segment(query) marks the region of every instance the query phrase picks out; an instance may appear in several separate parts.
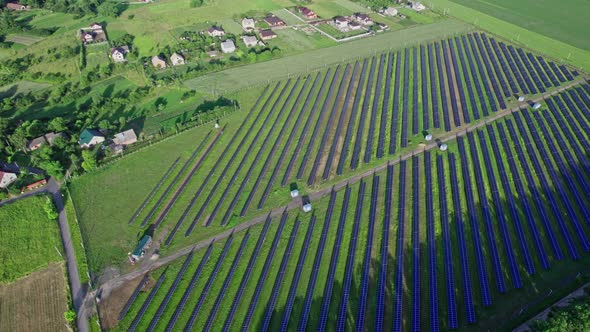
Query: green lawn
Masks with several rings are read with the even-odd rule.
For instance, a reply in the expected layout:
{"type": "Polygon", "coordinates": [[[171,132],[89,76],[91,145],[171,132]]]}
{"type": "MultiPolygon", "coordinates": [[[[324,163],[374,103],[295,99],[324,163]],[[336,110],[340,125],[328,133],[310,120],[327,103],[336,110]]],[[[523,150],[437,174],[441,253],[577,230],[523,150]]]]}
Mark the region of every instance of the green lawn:
{"type": "Polygon", "coordinates": [[[0,98],[8,98],[14,96],[18,94],[25,94],[31,92],[39,91],[47,88],[51,86],[51,84],[45,83],[41,83],[29,81],[20,81],[15,83],[0,87],[0,98]]]}
{"type": "Polygon", "coordinates": [[[94,68],[103,65],[108,64],[110,60],[108,54],[110,50],[108,43],[95,44],[97,45],[91,44],[86,46],[86,68],[94,68]]]}
{"type": "Polygon", "coordinates": [[[62,261],[63,249],[58,225],[56,220],[50,220],[44,209],[46,204],[54,205],[47,196],[35,196],[0,207],[0,259],[2,267],[0,271],[0,283],[5,283],[13,281],[45,267],[50,263],[62,261]]]}

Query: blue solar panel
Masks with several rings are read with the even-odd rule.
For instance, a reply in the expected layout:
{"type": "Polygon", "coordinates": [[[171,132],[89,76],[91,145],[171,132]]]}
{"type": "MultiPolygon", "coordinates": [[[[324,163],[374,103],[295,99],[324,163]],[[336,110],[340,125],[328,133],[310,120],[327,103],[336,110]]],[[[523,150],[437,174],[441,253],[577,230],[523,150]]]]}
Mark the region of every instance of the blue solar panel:
{"type": "Polygon", "coordinates": [[[291,313],[295,303],[296,295],[303,268],[309,249],[310,244],[317,216],[313,215],[309,223],[304,243],[301,249],[294,277],[289,287],[290,287],[289,293],[286,304],[284,308],[283,315],[281,323],[281,331],[287,331],[288,326],[291,315],[291,313]]]}
{"type": "MultiPolygon", "coordinates": [[[[462,83],[460,83],[464,81],[461,70],[458,64],[457,59],[455,48],[453,45],[453,40],[449,38],[448,43],[451,55],[452,62],[457,83],[458,87],[459,96],[462,108],[463,120],[466,123],[470,123],[471,121],[469,114],[465,93],[462,83]]],[[[469,82],[469,74],[465,75],[465,81],[469,82]]],[[[471,88],[470,84],[468,82],[467,84],[468,87],[471,88]]]]}
{"type": "MultiPolygon", "coordinates": [[[[522,222],[512,192],[505,167],[502,161],[502,156],[497,144],[492,144],[492,148],[501,180],[508,203],[509,208],[519,241],[520,251],[525,263],[525,267],[527,271],[531,275],[535,273],[535,268],[530,253],[528,249],[526,237],[522,226],[522,222]]],[[[497,142],[496,137],[492,126],[488,124],[487,129],[490,142],[497,142]]],[[[522,203],[524,209],[531,209],[528,205],[528,201],[525,196],[522,203]]],[[[478,132],[481,145],[485,144],[483,132],[478,132]]],[[[540,254],[540,259],[545,262],[543,264],[547,266],[546,257],[540,254]]],[[[535,233],[533,236],[538,238],[538,234],[535,233]]],[[[534,232],[536,232],[536,228],[533,228],[534,232]]],[[[519,176],[517,180],[521,180],[519,176]]]]}
{"type": "Polygon", "coordinates": [[[399,88],[401,83],[400,79],[401,63],[401,53],[397,51],[396,58],[396,65],[394,85],[394,92],[393,103],[392,118],[390,132],[390,139],[389,154],[394,154],[396,150],[397,144],[398,127],[399,123],[398,121],[399,111],[399,88]]]}
{"type": "MultiPolygon", "coordinates": [[[[403,292],[404,284],[403,286],[404,253],[404,234],[405,212],[405,203],[403,199],[398,199],[398,224],[396,246],[396,265],[394,287],[394,293],[393,332],[401,332],[403,316],[403,292]]],[[[402,160],[400,163],[400,172],[399,197],[405,197],[406,189],[406,161],[402,160]]]]}
{"type": "Polygon", "coordinates": [[[301,332],[306,330],[306,328],[312,305],[315,287],[321,266],[321,262],[323,255],[330,225],[333,214],[337,192],[333,190],[331,194],[329,205],[327,210],[323,228],[318,247],[315,253],[315,257],[312,271],[308,285],[301,315],[298,326],[297,331],[301,332]]]}
{"type": "Polygon", "coordinates": [[[278,273],[275,278],[275,280],[271,294],[271,296],[267,303],[266,308],[266,312],[263,320],[262,327],[259,329],[264,332],[268,331],[273,314],[279,294],[284,278],[287,267],[296,238],[299,227],[300,227],[301,221],[297,219],[291,232],[291,234],[280,265],[278,273]]]}
{"type": "Polygon", "coordinates": [[[438,108],[439,101],[438,94],[438,90],[436,86],[437,77],[435,73],[435,60],[433,50],[433,44],[428,44],[427,48],[429,56],[429,72],[431,92],[432,114],[433,124],[434,128],[440,128],[440,120],[438,108]]]}
{"type": "Polygon", "coordinates": [[[553,72],[557,77],[560,82],[562,83],[566,82],[566,80],[562,73],[559,69],[554,62],[550,61],[549,64],[550,67],[553,72]]]}
{"type": "MultiPolygon", "coordinates": [[[[489,42],[492,46],[496,57],[502,68],[502,70],[510,86],[512,93],[514,94],[519,93],[515,82],[511,74],[512,72],[512,68],[510,68],[503,56],[501,51],[494,39],[495,38],[489,38],[489,42]]],[[[487,46],[488,40],[485,34],[482,34],[482,38],[487,46]]],[[[510,96],[510,94],[505,94],[506,97],[510,96]]]]}
{"type": "MultiPolygon", "coordinates": [[[[528,94],[529,92],[528,88],[523,79],[515,64],[515,63],[507,49],[505,44],[501,42],[499,44],[500,49],[506,60],[520,88],[523,93],[528,94]]],[[[490,40],[494,43],[495,43],[494,39],[490,37],[490,40]]]]}
{"type": "MultiPolygon", "coordinates": [[[[234,236],[230,236],[226,242],[222,252],[219,257],[207,281],[191,314],[189,320],[185,326],[184,331],[186,332],[190,332],[203,305],[209,293],[224,260],[231,245],[234,236]]],[[[171,327],[169,331],[173,331],[171,327]]],[[[241,244],[245,245],[244,243],[241,244]]]]}
{"type": "Polygon", "coordinates": [[[528,52],[527,51],[526,55],[528,59],[535,69],[536,70],[540,80],[544,83],[545,87],[552,87],[551,82],[539,64],[537,60],[533,55],[532,53],[528,52]]]}
{"type": "MultiPolygon", "coordinates": [[[[567,246],[571,257],[574,259],[578,259],[579,255],[572,241],[571,237],[563,219],[562,214],[559,209],[555,198],[553,192],[550,188],[544,174],[540,171],[541,169],[540,164],[535,154],[527,147],[531,146],[530,141],[527,135],[522,135],[524,141],[527,148],[526,149],[534,167],[537,177],[541,183],[544,192],[549,201],[549,205],[557,222],[567,246]]],[[[518,144],[518,140],[516,132],[510,121],[506,121],[506,124],[518,153],[520,159],[525,161],[522,147],[518,144]]],[[[516,122],[520,132],[526,133],[521,121],[516,112],[515,114],[516,122]]],[[[540,196],[537,197],[540,201],[540,196]]]]}
{"type": "Polygon", "coordinates": [[[225,332],[229,331],[231,325],[239,304],[241,303],[241,300],[247,284],[249,280],[254,266],[259,256],[260,251],[266,237],[272,219],[269,214],[266,220],[253,252],[248,263],[246,270],[242,278],[237,292],[234,297],[232,305],[224,323],[223,330],[225,332]]]}
{"type": "Polygon", "coordinates": [[[412,85],[413,89],[412,98],[413,103],[412,112],[412,134],[417,135],[420,130],[419,124],[418,109],[419,98],[418,89],[418,53],[417,55],[418,50],[415,46],[412,50],[413,50],[413,68],[412,85]]]}
{"type": "Polygon", "coordinates": [[[249,327],[259,300],[265,282],[268,276],[269,271],[281,237],[282,232],[288,218],[288,214],[286,210],[283,213],[279,226],[276,232],[271,246],[270,251],[267,256],[264,264],[263,269],[259,277],[254,294],[251,299],[245,319],[242,325],[242,329],[248,329],[249,327]]]}
{"type": "Polygon", "coordinates": [[[520,74],[523,78],[530,92],[530,93],[535,94],[538,92],[536,88],[532,83],[528,73],[526,69],[524,67],[513,46],[512,45],[508,45],[508,49],[516,67],[519,70],[520,74]]]}
{"type": "MultiPolygon", "coordinates": [[[[473,83],[475,86],[477,93],[477,95],[480,99],[483,116],[488,116],[489,112],[487,107],[487,103],[485,102],[486,96],[480,84],[480,80],[474,62],[474,57],[478,64],[477,69],[479,69],[481,76],[481,65],[479,62],[479,58],[477,58],[475,54],[473,55],[467,43],[465,36],[461,36],[462,44],[456,37],[456,40],[458,47],[463,48],[469,63],[471,71],[473,83]]],[[[483,74],[481,78],[485,77],[483,74]]]]}
{"type": "MultiPolygon", "coordinates": [[[[494,54],[489,45],[486,37],[483,33],[478,35],[476,32],[475,37],[477,42],[481,53],[488,56],[483,58],[489,57],[489,62],[491,62],[491,66],[494,70],[503,92],[506,97],[510,96],[510,91],[502,74],[500,66],[497,61],[494,54]],[[485,52],[482,47],[482,45],[485,49],[485,52]]],[[[500,104],[501,106],[504,100],[500,99],[500,104]]],[[[505,107],[500,106],[504,109],[505,107]]]]}
{"type": "Polygon", "coordinates": [[[449,225],[449,215],[447,203],[447,189],[445,184],[444,165],[442,155],[437,155],[437,173],[438,181],[439,203],[443,240],[444,262],[444,267],[446,279],[447,309],[448,328],[453,329],[458,328],[457,309],[455,290],[455,286],[453,270],[452,257],[453,253],[452,248],[451,237],[449,225]]]}
{"type": "MultiPolygon", "coordinates": [[[[495,76],[489,61],[488,58],[488,54],[483,47],[480,39],[478,34],[475,34],[475,40],[480,53],[480,56],[483,60],[485,66],[489,81],[490,81],[495,95],[501,109],[505,109],[506,105],[503,98],[495,76]]],[[[473,35],[469,35],[469,40],[475,52],[476,45],[472,42],[474,41],[473,35]]],[[[497,108],[495,103],[491,102],[492,111],[496,112],[497,108]]],[[[488,88],[488,94],[490,94],[489,87],[488,88]]]]}
{"type": "Polygon", "coordinates": [[[417,156],[412,157],[412,186],[413,190],[412,199],[412,258],[412,283],[413,287],[411,296],[412,302],[412,309],[411,330],[414,332],[420,332],[420,302],[421,298],[420,291],[420,240],[419,233],[420,217],[419,194],[420,196],[419,179],[419,160],[417,156]]]}
{"type": "MultiPolygon", "coordinates": [[[[482,59],[486,59],[478,53],[477,47],[474,41],[473,36],[471,34],[466,37],[462,35],[462,38],[465,44],[465,48],[467,49],[471,47],[470,49],[477,64],[478,71],[481,79],[481,84],[485,93],[488,96],[486,100],[488,100],[490,104],[491,109],[492,113],[497,111],[497,106],[494,99],[492,95],[492,90],[488,82],[488,78],[486,77],[486,73],[482,64],[482,59]]],[[[493,79],[493,73],[489,79],[492,83],[496,83],[493,79]]],[[[494,90],[498,88],[493,85],[494,90]]],[[[486,95],[480,95],[480,97],[484,97],[486,95]]],[[[501,100],[501,96],[498,92],[498,94],[501,100]]]]}
{"type": "MultiPolygon", "coordinates": [[[[468,71],[467,63],[465,59],[464,52],[463,54],[461,43],[457,37],[454,39],[461,64],[464,69],[464,78],[465,84],[470,97],[470,103],[474,118],[476,120],[480,118],[479,107],[476,100],[470,75],[468,71]]],[[[472,70],[471,74],[473,75],[474,73],[472,70]]],[[[463,113],[468,114],[468,111],[463,113]]],[[[466,103],[462,105],[467,105],[466,103]]],[[[454,52],[453,48],[451,48],[454,52]]]]}
{"type": "MultiPolygon", "coordinates": [[[[385,285],[387,278],[387,268],[389,256],[388,241],[389,243],[389,230],[390,226],[393,201],[393,165],[388,165],[385,192],[385,201],[383,223],[383,228],[381,245],[380,267],[377,294],[377,299],[375,319],[375,332],[381,332],[383,329],[383,324],[385,304],[385,285]]],[[[360,312],[359,308],[359,314],[357,317],[357,321],[359,321],[360,312]]],[[[364,321],[364,312],[362,318],[364,321]]],[[[360,327],[361,323],[356,325],[360,327]]]]}
{"type": "MultiPolygon", "coordinates": [[[[342,285],[342,290],[339,308],[337,318],[337,331],[344,331],[346,322],[348,303],[350,292],[350,287],[352,280],[356,251],[356,246],[358,242],[358,235],[360,227],[366,184],[362,179],[359,187],[358,198],[356,208],[352,233],[349,241],[347,261],[345,269],[345,273],[342,285]]],[[[325,327],[321,327],[322,330],[325,327]]]]}
{"type": "Polygon", "coordinates": [[[426,188],[425,186],[426,196],[426,208],[427,230],[427,239],[429,271],[429,293],[430,301],[429,305],[430,315],[430,331],[439,331],[438,302],[437,278],[436,263],[435,229],[434,218],[432,175],[432,165],[430,153],[431,152],[427,151],[424,154],[424,165],[426,188]]]}
{"type": "MultiPolygon", "coordinates": [[[[476,323],[476,318],[473,299],[469,263],[463,220],[461,213],[455,213],[455,221],[457,236],[459,244],[459,249],[462,271],[462,277],[464,289],[463,293],[464,297],[464,302],[466,309],[468,323],[476,323]]],[[[455,155],[451,152],[448,157],[449,162],[451,185],[451,189],[453,200],[453,206],[455,211],[462,211],[461,202],[458,185],[458,179],[456,167],[455,155]]],[[[440,179],[445,177],[439,177],[440,179]]]]}
{"type": "Polygon", "coordinates": [[[423,117],[423,129],[428,130],[430,126],[429,112],[428,89],[428,75],[426,55],[426,49],[424,45],[420,45],[420,61],[421,79],[422,83],[421,85],[423,117]]]}
{"type": "Polygon", "coordinates": [[[458,136],[457,140],[459,144],[459,152],[461,159],[461,163],[465,190],[465,195],[467,199],[467,205],[469,217],[470,220],[474,247],[476,255],[476,259],[480,281],[480,286],[482,294],[482,298],[484,305],[489,306],[492,302],[489,287],[487,274],[484,260],[482,247],[483,247],[480,235],[479,227],[476,214],[475,204],[473,196],[473,192],[469,170],[469,165],[467,161],[467,156],[464,145],[463,138],[458,136]]]}
{"type": "Polygon", "coordinates": [[[524,52],[521,48],[517,48],[516,50],[521,60],[525,67],[527,72],[531,77],[535,84],[539,92],[543,93],[546,92],[545,88],[534,69],[531,65],[528,58],[526,57],[524,52]]]}
{"type": "Polygon", "coordinates": [[[407,138],[408,122],[409,84],[409,69],[410,49],[406,47],[404,58],[404,72],[403,89],[402,112],[400,141],[400,145],[402,148],[407,147],[407,138]]]}
{"type": "MultiPolygon", "coordinates": [[[[369,283],[371,266],[371,256],[375,223],[378,197],[379,191],[379,176],[375,175],[373,178],[370,213],[369,214],[369,227],[367,235],[367,240],[365,250],[359,295],[357,316],[355,330],[361,332],[364,330],[364,325],[369,283]]],[[[386,237],[384,241],[388,241],[386,237]]]]}
{"type": "Polygon", "coordinates": [[[128,331],[133,332],[137,327],[143,316],[150,305],[161,286],[166,276],[165,272],[161,274],[156,283],[150,292],[150,293],[142,305],[140,309],[136,315],[129,328],[128,331]]]}
{"type": "MultiPolygon", "coordinates": [[[[359,66],[359,62],[356,62],[353,71],[352,78],[350,79],[345,99],[341,109],[336,131],[334,134],[332,144],[331,144],[327,160],[323,170],[322,179],[328,179],[333,162],[335,158],[337,143],[339,138],[346,119],[347,110],[355,84],[357,78],[359,66]]],[[[335,106],[339,103],[335,102],[333,106],[335,106]]],[[[333,113],[337,110],[333,109],[333,113]]],[[[327,133],[330,130],[326,130],[327,133]]]]}
{"type": "MultiPolygon", "coordinates": [[[[454,94],[455,88],[455,81],[453,80],[451,66],[448,53],[449,53],[449,48],[446,40],[441,40],[442,47],[442,51],[445,65],[447,80],[449,87],[449,93],[451,100],[451,105],[453,116],[454,126],[457,127],[461,125],[456,97],[455,92],[454,94]]],[[[460,86],[456,88],[462,92],[462,87],[460,86]]],[[[457,82],[460,82],[460,78],[456,77],[457,82]]],[[[457,75],[457,72],[454,73],[457,75]]]]}
{"type": "Polygon", "coordinates": [[[319,321],[317,329],[319,331],[325,330],[327,322],[333,287],[338,260],[344,231],[351,192],[351,188],[347,186],[345,192],[344,200],[341,213],[338,227],[334,245],[332,252],[330,265],[322,299],[322,304],[319,321]]]}
{"type": "Polygon", "coordinates": [[[447,93],[446,86],[444,82],[444,75],[443,71],[442,58],[440,52],[440,46],[438,43],[434,43],[435,48],[435,52],[437,64],[438,74],[439,88],[443,111],[443,119],[444,127],[445,131],[451,131],[447,99],[447,93]]]}
{"type": "MultiPolygon", "coordinates": [[[[358,166],[363,141],[362,137],[365,129],[365,123],[369,106],[370,98],[364,98],[361,110],[359,121],[359,126],[357,130],[355,142],[350,168],[355,170],[358,166]]],[[[372,91],[373,87],[373,83],[376,65],[377,59],[373,57],[371,64],[368,78],[364,95],[368,94],[372,91]]]]}
{"type": "MultiPolygon", "coordinates": [[[[374,140],[377,115],[379,112],[379,103],[380,95],[382,87],[383,76],[385,61],[385,54],[382,54],[379,61],[380,65],[379,64],[378,75],[375,90],[373,96],[372,110],[371,113],[370,122],[367,140],[364,158],[365,164],[370,162],[373,149],[373,140],[374,140]]],[[[377,61],[376,57],[373,61],[377,61]]]]}
{"type": "Polygon", "coordinates": [[[549,67],[546,62],[541,56],[537,56],[536,58],[545,72],[548,77],[550,81],[553,86],[559,86],[559,82],[553,72],[549,67]]]}

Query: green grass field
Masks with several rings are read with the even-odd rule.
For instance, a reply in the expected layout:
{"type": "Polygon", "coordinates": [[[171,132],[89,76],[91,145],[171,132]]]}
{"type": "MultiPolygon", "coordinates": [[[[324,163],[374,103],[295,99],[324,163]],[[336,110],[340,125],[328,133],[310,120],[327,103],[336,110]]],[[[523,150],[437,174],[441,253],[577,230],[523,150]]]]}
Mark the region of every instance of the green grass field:
{"type": "Polygon", "coordinates": [[[2,269],[0,269],[0,283],[12,282],[33,272],[46,267],[49,263],[62,261],[63,250],[57,220],[49,220],[44,208],[45,204],[54,204],[45,196],[36,196],[0,207],[0,261],[2,261],[2,269]]]}
{"type": "MultiPolygon", "coordinates": [[[[590,66],[590,52],[582,48],[574,46],[565,42],[563,38],[572,38],[563,36],[559,39],[548,37],[537,32],[535,28],[528,29],[512,22],[503,19],[510,14],[518,15],[513,13],[506,13],[502,10],[496,8],[490,13],[485,13],[458,3],[447,0],[435,0],[430,2],[434,5],[434,9],[442,13],[444,9],[450,15],[507,39],[538,51],[549,56],[576,67],[580,67],[587,71],[590,66]],[[502,19],[495,16],[498,12],[503,12],[502,19]]],[[[580,15],[574,15],[572,24],[560,24],[560,26],[576,26],[585,23],[583,15],[584,11],[580,11],[580,15]]],[[[521,6],[519,12],[526,16],[529,6],[521,6]]],[[[542,13],[542,17],[551,16],[551,10],[546,10],[542,13]]],[[[539,28],[545,29],[553,29],[550,24],[545,25],[541,24],[539,28]]],[[[558,12],[565,12],[569,7],[564,5],[563,9],[558,9],[558,12]]],[[[579,42],[584,43],[585,39],[583,38],[575,44],[580,46],[579,42]]],[[[520,6],[521,2],[512,4],[515,6],[520,6]]],[[[475,8],[482,8],[481,5],[475,8]]],[[[552,32],[551,36],[556,36],[552,32]]]]}
{"type": "Polygon", "coordinates": [[[505,0],[491,2],[480,0],[476,1],[456,0],[452,0],[455,2],[499,19],[516,25],[526,29],[566,43],[584,50],[590,51],[590,43],[585,32],[587,28],[587,17],[586,13],[590,12],[590,5],[587,1],[579,0],[571,0],[560,2],[558,6],[549,1],[521,1],[517,2],[513,1],[505,0]]]}
{"type": "Polygon", "coordinates": [[[45,83],[41,83],[29,81],[21,81],[1,87],[0,88],[0,98],[7,98],[12,97],[19,94],[26,94],[26,93],[39,91],[47,88],[51,86],[51,84],[45,83]]]}

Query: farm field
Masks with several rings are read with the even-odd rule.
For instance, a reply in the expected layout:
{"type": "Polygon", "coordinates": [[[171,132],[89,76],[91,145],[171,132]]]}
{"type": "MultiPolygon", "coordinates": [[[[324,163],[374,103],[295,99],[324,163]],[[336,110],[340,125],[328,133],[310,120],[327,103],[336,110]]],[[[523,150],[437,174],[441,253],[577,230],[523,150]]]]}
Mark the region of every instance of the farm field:
{"type": "MultiPolygon", "coordinates": [[[[471,8],[472,6],[476,8],[483,6],[481,2],[470,2],[468,6],[464,6],[465,1],[441,0],[431,1],[435,11],[442,12],[446,10],[447,14],[486,30],[513,42],[516,42],[524,46],[535,50],[543,54],[573,66],[587,71],[590,67],[590,51],[579,46],[573,46],[563,40],[574,38],[576,45],[583,43],[587,45],[587,38],[567,37],[562,34],[557,38],[548,37],[538,32],[540,28],[545,29],[554,29],[548,22],[553,20],[540,22],[536,19],[532,21],[537,23],[535,27],[525,28],[511,21],[531,8],[538,8],[535,3],[532,7],[525,5],[507,14],[504,9],[496,8],[484,12],[471,8]],[[493,14],[503,12],[502,18],[498,18],[493,14]]],[[[579,13],[568,17],[567,22],[572,21],[571,24],[560,24],[560,27],[567,26],[574,27],[585,23],[584,10],[579,13]]],[[[536,16],[546,17],[551,15],[551,9],[544,12],[535,12],[536,16]]],[[[558,13],[567,11],[568,6],[556,9],[558,13]]],[[[521,6],[521,2],[510,3],[510,6],[521,6]]],[[[576,31],[573,36],[581,36],[581,32],[576,31]]],[[[575,0],[570,3],[583,3],[575,0]]],[[[529,4],[530,0],[524,3],[529,4]]],[[[489,4],[485,7],[493,6],[489,4]]],[[[551,36],[556,35],[551,32],[551,36]]]]}
{"type": "Polygon", "coordinates": [[[125,262],[125,252],[131,250],[144,230],[155,228],[156,239],[164,245],[161,249],[164,255],[189,244],[209,237],[223,229],[248,221],[290,201],[288,188],[295,182],[302,194],[312,194],[334,183],[381,165],[387,160],[421,148],[425,142],[423,131],[438,137],[460,132],[463,128],[516,105],[515,95],[525,94],[531,99],[575,79],[569,70],[481,33],[475,33],[399,51],[386,53],[300,77],[274,83],[257,90],[238,112],[220,120],[224,132],[195,129],[73,181],[71,189],[89,251],[91,270],[97,273],[111,262],[116,265],[125,262]],[[175,159],[180,157],[179,164],[159,187],[155,187],[175,159]],[[153,189],[154,194],[142,209],[137,209],[153,189]],[[128,198],[124,203],[118,199],[122,193],[128,198]]]}
{"type": "Polygon", "coordinates": [[[115,330],[153,330],[180,329],[200,331],[240,329],[282,331],[299,329],[392,331],[461,329],[466,331],[509,330],[537,309],[584,283],[589,278],[590,248],[590,204],[583,198],[590,184],[590,162],[587,152],[590,121],[590,85],[584,83],[546,98],[538,111],[524,105],[519,110],[448,141],[447,151],[431,150],[388,163],[376,173],[342,182],[314,202],[314,213],[286,212],[218,241],[150,274],[152,287],[137,294],[115,330]]]}
{"type": "Polygon", "coordinates": [[[569,0],[561,2],[559,6],[552,6],[546,1],[534,1],[530,0],[517,2],[506,0],[495,1],[492,3],[485,1],[452,0],[452,1],[503,20],[521,27],[585,50],[590,52],[590,41],[584,32],[587,28],[588,12],[590,12],[590,5],[587,1],[579,0],[569,0]]]}
{"type": "Polygon", "coordinates": [[[68,310],[68,297],[64,263],[50,263],[48,266],[28,276],[6,285],[0,285],[0,319],[2,331],[43,331],[54,332],[69,331],[63,314],[68,310]]]}
{"type": "Polygon", "coordinates": [[[57,220],[50,220],[44,209],[46,204],[54,204],[45,196],[35,196],[0,207],[0,261],[2,261],[2,269],[0,269],[0,283],[10,283],[40,269],[45,268],[48,264],[62,261],[63,250],[57,220]]]}
{"type": "Polygon", "coordinates": [[[6,40],[16,43],[21,44],[27,46],[31,45],[42,40],[43,38],[41,37],[25,35],[19,35],[15,34],[13,35],[9,35],[6,40]]]}
{"type": "Polygon", "coordinates": [[[22,81],[1,87],[0,88],[0,98],[6,98],[11,97],[18,94],[25,94],[29,92],[33,92],[37,91],[42,90],[51,86],[51,84],[45,83],[41,83],[29,81],[22,81]]]}

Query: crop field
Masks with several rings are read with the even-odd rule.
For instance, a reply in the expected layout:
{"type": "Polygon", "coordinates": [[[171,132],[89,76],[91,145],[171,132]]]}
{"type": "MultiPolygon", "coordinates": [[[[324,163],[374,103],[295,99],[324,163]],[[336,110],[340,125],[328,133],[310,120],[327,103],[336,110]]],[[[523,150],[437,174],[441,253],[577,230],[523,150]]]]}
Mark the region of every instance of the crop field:
{"type": "MultiPolygon", "coordinates": [[[[148,182],[144,176],[129,176],[132,161],[126,159],[111,172],[104,173],[103,183],[110,183],[117,187],[106,187],[104,194],[85,183],[101,176],[92,175],[82,179],[79,186],[74,182],[72,190],[74,200],[82,196],[80,217],[83,232],[102,235],[97,248],[110,243],[117,247],[99,251],[106,260],[115,258],[103,252],[118,252],[120,261],[125,257],[121,254],[134,246],[133,233],[152,223],[156,228],[157,239],[162,241],[168,250],[174,250],[193,241],[206,238],[222,229],[247,221],[276,207],[290,203],[289,188],[294,182],[302,193],[312,193],[320,188],[380,165],[388,158],[393,158],[418,148],[424,143],[424,131],[440,136],[458,132],[464,127],[516,104],[514,95],[525,94],[531,97],[548,91],[574,78],[567,68],[533,55],[527,51],[479,33],[475,33],[395,52],[386,53],[305,76],[271,84],[261,90],[257,100],[232,117],[225,131],[206,134],[205,130],[190,138],[192,145],[177,146],[154,161],[137,154],[137,162],[162,165],[159,169],[149,169],[152,176],[148,182]],[[126,227],[134,212],[181,151],[182,160],[174,173],[139,213],[131,228],[126,227]],[[111,195],[115,190],[126,193],[136,203],[126,202],[123,209],[113,208],[124,204],[111,195]],[[115,227],[119,236],[106,240],[115,227]],[[116,185],[120,181],[126,188],[116,185]],[[113,221],[105,225],[104,219],[113,221]]],[[[91,266],[97,271],[105,265],[91,266]]]]}
{"type": "Polygon", "coordinates": [[[16,43],[28,46],[40,41],[44,39],[42,37],[25,35],[9,35],[6,40],[16,43]]]}
{"type": "Polygon", "coordinates": [[[0,260],[2,264],[0,271],[0,284],[10,282],[27,275],[44,267],[53,262],[59,262],[63,260],[61,256],[63,252],[60,234],[57,221],[49,219],[43,207],[50,202],[46,196],[35,196],[0,207],[0,260]]]}
{"type": "Polygon", "coordinates": [[[570,0],[562,2],[559,6],[553,6],[548,10],[546,2],[534,1],[530,0],[517,2],[508,0],[503,0],[491,2],[483,1],[451,0],[455,2],[527,29],[585,50],[590,51],[590,41],[585,33],[587,26],[588,18],[587,13],[590,12],[590,5],[587,1],[579,0],[570,0]],[[575,8],[575,12],[571,10],[575,8]],[[569,24],[562,24],[565,22],[569,24]]]}
{"type": "Polygon", "coordinates": [[[467,331],[510,330],[522,314],[555,290],[575,281],[576,274],[587,269],[590,258],[590,205],[584,197],[590,186],[590,158],[587,153],[590,118],[590,85],[584,83],[546,98],[538,111],[524,106],[518,111],[448,141],[448,151],[428,151],[388,163],[385,169],[347,183],[343,182],[314,202],[314,212],[310,214],[286,211],[190,254],[178,262],[151,272],[153,288],[137,294],[116,330],[168,330],[223,331],[240,329],[261,331],[314,330],[430,330],[434,331],[460,328],[467,331]]]}
{"type": "Polygon", "coordinates": [[[54,332],[69,331],[63,314],[68,310],[68,299],[64,263],[52,263],[45,268],[17,281],[7,285],[0,285],[0,319],[2,331],[43,331],[54,332]]]}

